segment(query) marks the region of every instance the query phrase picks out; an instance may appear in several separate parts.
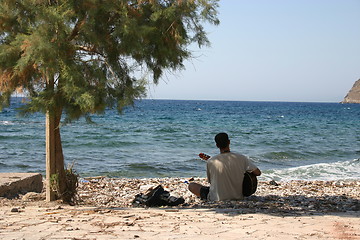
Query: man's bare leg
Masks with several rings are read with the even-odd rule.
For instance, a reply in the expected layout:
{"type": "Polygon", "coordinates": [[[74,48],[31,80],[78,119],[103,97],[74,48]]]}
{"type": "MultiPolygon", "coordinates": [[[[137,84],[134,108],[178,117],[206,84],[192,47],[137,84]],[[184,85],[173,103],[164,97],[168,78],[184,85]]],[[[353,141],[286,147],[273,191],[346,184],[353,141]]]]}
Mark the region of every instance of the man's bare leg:
{"type": "Polygon", "coordinates": [[[196,183],[193,182],[189,183],[188,187],[189,191],[196,195],[196,196],[200,197],[200,190],[202,186],[203,188],[203,185],[196,183]]]}

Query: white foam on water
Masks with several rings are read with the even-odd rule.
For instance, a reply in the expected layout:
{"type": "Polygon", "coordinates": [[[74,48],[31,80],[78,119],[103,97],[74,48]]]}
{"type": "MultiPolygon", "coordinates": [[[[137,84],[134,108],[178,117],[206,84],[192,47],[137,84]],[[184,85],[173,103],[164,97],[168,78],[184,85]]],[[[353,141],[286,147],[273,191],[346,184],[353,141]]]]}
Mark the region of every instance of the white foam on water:
{"type": "Polygon", "coordinates": [[[283,169],[278,169],[265,171],[259,180],[271,180],[283,181],[298,180],[322,180],[326,181],[337,180],[341,180],[360,179],[360,159],[356,159],[348,161],[342,161],[331,163],[322,163],[303,166],[283,169]]]}
{"type": "Polygon", "coordinates": [[[14,123],[10,121],[0,121],[0,125],[14,125],[14,123]]]}

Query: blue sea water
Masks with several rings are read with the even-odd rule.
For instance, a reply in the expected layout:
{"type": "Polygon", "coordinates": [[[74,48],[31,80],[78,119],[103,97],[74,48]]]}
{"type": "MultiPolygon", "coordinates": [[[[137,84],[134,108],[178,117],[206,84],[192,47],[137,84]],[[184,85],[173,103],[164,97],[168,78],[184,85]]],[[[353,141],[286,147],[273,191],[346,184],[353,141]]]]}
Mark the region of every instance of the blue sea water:
{"type": "MultiPolygon", "coordinates": [[[[315,180],[360,179],[360,105],[352,104],[322,103],[268,102],[209,101],[159,100],[143,100],[136,102],[135,107],[128,107],[121,116],[114,110],[107,110],[105,114],[91,116],[95,124],[88,124],[84,119],[61,126],[63,148],[66,163],[75,162],[75,168],[82,177],[101,175],[112,177],[130,177],[134,178],[153,177],[205,177],[205,162],[198,159],[198,153],[203,152],[213,155],[218,153],[213,138],[217,132],[228,132],[231,139],[231,150],[248,155],[263,172],[260,180],[289,180],[294,179],[315,180]]],[[[11,107],[0,112],[0,172],[40,172],[45,174],[45,116],[39,113],[23,118],[18,116],[17,108],[21,105],[21,98],[13,98],[11,107]]]]}

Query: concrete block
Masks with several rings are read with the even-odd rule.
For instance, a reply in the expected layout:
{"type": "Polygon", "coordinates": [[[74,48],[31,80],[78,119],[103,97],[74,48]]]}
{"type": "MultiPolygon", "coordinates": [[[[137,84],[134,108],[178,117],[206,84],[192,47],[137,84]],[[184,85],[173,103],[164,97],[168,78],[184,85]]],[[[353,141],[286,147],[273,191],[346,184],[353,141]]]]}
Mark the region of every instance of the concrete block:
{"type": "Polygon", "coordinates": [[[24,194],[28,192],[41,192],[43,188],[42,174],[38,173],[0,173],[0,197],[4,197],[9,198],[15,197],[19,194],[24,194]]]}

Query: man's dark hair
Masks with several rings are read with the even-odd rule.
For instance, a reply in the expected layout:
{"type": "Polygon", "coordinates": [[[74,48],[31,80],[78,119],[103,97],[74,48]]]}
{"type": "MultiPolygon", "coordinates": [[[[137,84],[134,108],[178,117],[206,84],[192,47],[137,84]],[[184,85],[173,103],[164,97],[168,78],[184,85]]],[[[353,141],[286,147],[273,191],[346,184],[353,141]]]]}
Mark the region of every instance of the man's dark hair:
{"type": "Polygon", "coordinates": [[[228,146],[229,142],[229,138],[227,133],[220,133],[215,136],[215,141],[217,145],[218,148],[224,148],[228,146]]]}

